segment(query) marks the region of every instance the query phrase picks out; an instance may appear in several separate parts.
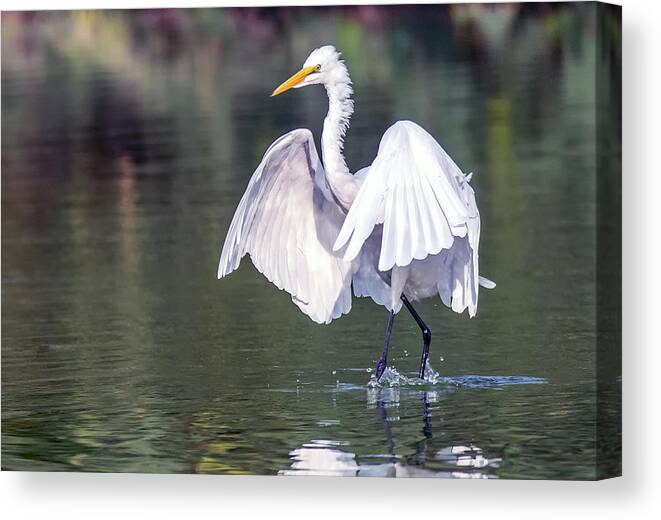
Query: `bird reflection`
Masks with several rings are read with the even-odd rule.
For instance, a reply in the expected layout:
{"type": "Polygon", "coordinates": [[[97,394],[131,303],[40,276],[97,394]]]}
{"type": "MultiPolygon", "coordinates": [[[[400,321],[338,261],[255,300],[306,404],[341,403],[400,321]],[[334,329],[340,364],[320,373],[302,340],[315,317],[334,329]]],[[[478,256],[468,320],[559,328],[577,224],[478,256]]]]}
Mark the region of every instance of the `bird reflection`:
{"type": "Polygon", "coordinates": [[[354,453],[341,449],[345,443],[329,440],[313,440],[290,452],[292,462],[289,468],[279,471],[278,475],[296,475],[398,477],[476,478],[496,478],[496,474],[484,470],[498,467],[502,459],[487,457],[481,448],[473,444],[463,445],[459,444],[446,446],[435,451],[430,447],[433,437],[431,415],[429,402],[438,399],[438,392],[423,391],[419,393],[422,406],[422,436],[415,444],[415,449],[411,455],[403,455],[396,452],[390,423],[399,419],[396,415],[389,413],[389,409],[397,409],[400,397],[400,388],[369,388],[368,393],[368,405],[373,406],[383,427],[387,450],[387,457],[382,455],[359,457],[354,453]],[[373,462],[361,459],[385,458],[386,462],[373,462]]]}

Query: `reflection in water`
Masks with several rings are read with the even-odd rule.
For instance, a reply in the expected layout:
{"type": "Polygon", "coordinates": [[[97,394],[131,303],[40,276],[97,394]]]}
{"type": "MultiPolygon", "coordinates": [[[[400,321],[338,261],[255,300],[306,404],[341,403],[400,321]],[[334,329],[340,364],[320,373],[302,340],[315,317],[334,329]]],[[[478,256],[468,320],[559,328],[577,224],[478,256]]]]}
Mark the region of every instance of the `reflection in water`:
{"type": "Polygon", "coordinates": [[[423,467],[397,461],[384,463],[372,462],[359,463],[355,454],[326,446],[331,441],[314,441],[291,452],[290,455],[293,461],[290,469],[278,471],[278,475],[293,476],[345,476],[368,477],[408,477],[453,478],[497,478],[494,473],[482,471],[486,467],[497,468],[497,462],[501,459],[487,459],[482,456],[482,450],[475,446],[452,446],[439,450],[437,457],[438,461],[448,468],[443,470],[431,470],[423,467]]]}
{"type": "Polygon", "coordinates": [[[291,469],[278,471],[280,475],[310,475],[333,476],[358,476],[360,468],[356,460],[356,455],[353,453],[346,452],[334,447],[332,441],[318,440],[305,444],[289,453],[293,461],[291,465],[291,469]]]}
{"type": "Polygon", "coordinates": [[[440,448],[432,456],[432,460],[428,460],[427,455],[433,436],[429,406],[430,398],[436,400],[439,395],[435,392],[418,392],[422,405],[422,437],[415,444],[414,454],[406,455],[397,453],[390,424],[401,419],[388,410],[399,404],[399,388],[374,389],[368,388],[368,402],[375,403],[378,416],[383,428],[387,453],[366,455],[359,458],[353,453],[340,449],[342,442],[327,440],[313,440],[290,452],[292,462],[289,469],[278,471],[279,475],[357,476],[364,477],[429,477],[452,478],[496,478],[495,474],[488,471],[488,468],[497,468],[502,458],[487,458],[480,447],[473,445],[453,445],[440,448]],[[388,462],[379,462],[384,458],[388,462]]]}

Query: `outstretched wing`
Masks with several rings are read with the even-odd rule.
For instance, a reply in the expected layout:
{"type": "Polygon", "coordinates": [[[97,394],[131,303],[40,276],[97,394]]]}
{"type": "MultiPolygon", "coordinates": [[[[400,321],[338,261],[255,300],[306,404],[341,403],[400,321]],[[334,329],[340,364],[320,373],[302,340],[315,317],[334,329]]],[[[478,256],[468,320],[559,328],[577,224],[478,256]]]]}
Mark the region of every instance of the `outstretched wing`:
{"type": "Polygon", "coordinates": [[[378,224],[383,224],[378,266],[379,271],[387,271],[395,267],[405,267],[415,260],[420,260],[445,250],[442,256],[443,266],[439,272],[438,289],[444,302],[460,313],[468,306],[471,315],[475,313],[479,280],[478,267],[478,248],[480,229],[480,221],[473,191],[468,182],[470,177],[465,175],[431,135],[414,122],[400,120],[388,129],[381,140],[378,153],[352,205],[334,245],[336,251],[346,246],[344,259],[351,262],[360,253],[363,245],[378,224]]]}
{"type": "Polygon", "coordinates": [[[293,302],[316,323],[328,323],[351,309],[351,265],[331,249],[345,216],[330,193],[311,133],[308,129],[298,129],[284,135],[270,146],[252,177],[233,217],[221,254],[218,269],[218,279],[237,269],[241,259],[247,252],[257,269],[279,288],[291,294],[293,302]]]}

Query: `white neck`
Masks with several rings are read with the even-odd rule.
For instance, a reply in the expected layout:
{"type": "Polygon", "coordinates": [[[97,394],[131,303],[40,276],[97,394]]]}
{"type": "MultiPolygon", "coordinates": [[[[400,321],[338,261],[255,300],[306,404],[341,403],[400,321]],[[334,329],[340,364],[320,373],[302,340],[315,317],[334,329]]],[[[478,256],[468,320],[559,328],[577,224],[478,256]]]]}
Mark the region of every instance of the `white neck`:
{"type": "Polygon", "coordinates": [[[344,137],[349,126],[351,116],[353,112],[353,106],[351,81],[345,66],[341,63],[336,72],[335,80],[325,85],[329,100],[329,110],[324,122],[321,143],[322,155],[327,178],[332,191],[337,199],[347,211],[355,197],[355,181],[349,171],[343,155],[344,137]]]}

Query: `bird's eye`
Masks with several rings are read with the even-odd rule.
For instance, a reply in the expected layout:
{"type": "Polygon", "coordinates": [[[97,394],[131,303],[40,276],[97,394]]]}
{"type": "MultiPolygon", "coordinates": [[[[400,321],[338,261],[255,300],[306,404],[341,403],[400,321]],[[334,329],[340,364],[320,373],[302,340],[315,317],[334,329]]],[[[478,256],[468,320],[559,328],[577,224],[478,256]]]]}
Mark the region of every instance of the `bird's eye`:
{"type": "Polygon", "coordinates": [[[314,72],[320,72],[321,68],[321,65],[317,64],[319,65],[316,65],[314,70],[316,71],[314,72]]]}

